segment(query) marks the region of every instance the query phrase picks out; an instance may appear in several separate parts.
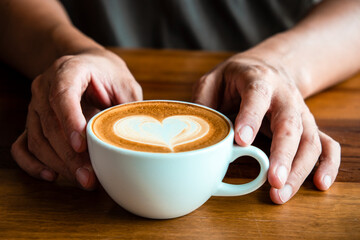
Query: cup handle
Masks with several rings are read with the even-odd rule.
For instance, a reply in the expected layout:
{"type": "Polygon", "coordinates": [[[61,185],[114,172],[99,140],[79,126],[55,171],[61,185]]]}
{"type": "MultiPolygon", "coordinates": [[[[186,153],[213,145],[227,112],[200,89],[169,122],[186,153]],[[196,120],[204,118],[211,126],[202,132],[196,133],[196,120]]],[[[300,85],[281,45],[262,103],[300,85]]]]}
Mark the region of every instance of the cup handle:
{"type": "Polygon", "coordinates": [[[222,182],[218,185],[218,187],[213,195],[214,196],[238,196],[247,194],[252,192],[256,190],[260,187],[266,182],[269,165],[269,160],[265,153],[259,149],[255,147],[251,146],[245,147],[241,147],[237,145],[233,146],[232,162],[241,156],[250,156],[254,158],[259,162],[260,166],[260,172],[258,176],[252,181],[248,183],[242,184],[230,184],[222,182]]]}

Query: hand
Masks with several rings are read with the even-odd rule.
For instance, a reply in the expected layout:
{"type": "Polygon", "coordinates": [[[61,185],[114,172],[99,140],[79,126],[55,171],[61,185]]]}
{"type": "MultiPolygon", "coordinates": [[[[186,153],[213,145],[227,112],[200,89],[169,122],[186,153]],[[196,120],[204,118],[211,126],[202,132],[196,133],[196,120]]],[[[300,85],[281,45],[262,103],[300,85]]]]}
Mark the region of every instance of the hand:
{"type": "Polygon", "coordinates": [[[77,55],[61,57],[44,73],[35,78],[32,84],[32,98],[28,108],[27,122],[25,130],[12,146],[12,153],[13,157],[20,167],[32,176],[49,181],[54,181],[58,174],[86,189],[91,189],[95,187],[97,181],[89,160],[86,143],[85,134],[86,125],[89,118],[102,109],[113,105],[142,99],[142,90],[122,60],[111,52],[101,49],[87,51],[77,55]]]}
{"type": "Polygon", "coordinates": [[[232,57],[218,66],[199,80],[194,89],[194,101],[201,104],[220,110],[226,114],[237,113],[235,124],[235,142],[243,147],[252,143],[262,124],[264,118],[269,121],[272,135],[272,140],[270,152],[270,167],[268,173],[268,180],[271,185],[270,196],[274,203],[283,204],[293,197],[314,167],[319,159],[319,165],[314,176],[314,182],[318,189],[325,190],[329,188],[336,178],[340,162],[340,145],[318,129],[313,116],[307,107],[292,75],[284,70],[285,64],[266,62],[260,58],[240,53],[232,57]]]}

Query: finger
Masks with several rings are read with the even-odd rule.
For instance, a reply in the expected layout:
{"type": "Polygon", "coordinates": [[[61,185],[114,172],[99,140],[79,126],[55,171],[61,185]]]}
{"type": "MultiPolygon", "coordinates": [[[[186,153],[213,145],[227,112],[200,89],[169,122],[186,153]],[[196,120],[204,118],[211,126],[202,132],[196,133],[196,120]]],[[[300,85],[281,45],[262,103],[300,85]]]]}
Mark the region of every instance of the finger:
{"type": "Polygon", "coordinates": [[[27,122],[28,134],[27,147],[34,157],[44,164],[52,169],[69,180],[73,181],[75,180],[74,175],[70,172],[68,168],[56,152],[50,145],[50,144],[44,135],[43,131],[39,117],[30,105],[28,113],[27,122]]]}
{"type": "Polygon", "coordinates": [[[322,147],[322,152],[319,159],[319,165],[314,175],[314,183],[319,190],[328,190],[335,180],[338,173],[339,168],[341,160],[341,149],[340,144],[327,135],[320,131],[319,130],[320,139],[322,147]]]}
{"type": "Polygon", "coordinates": [[[278,204],[282,204],[286,202],[293,197],[307,177],[313,168],[319,157],[321,153],[321,145],[317,127],[315,121],[313,117],[308,110],[303,114],[303,125],[304,129],[302,137],[300,143],[298,151],[293,162],[292,167],[287,180],[285,184],[281,189],[277,189],[272,187],[270,192],[270,196],[273,202],[278,204]]]}
{"type": "Polygon", "coordinates": [[[237,90],[241,95],[241,103],[239,112],[235,121],[235,140],[239,145],[244,146],[250,145],[253,141],[261,125],[263,119],[270,106],[272,97],[273,91],[272,87],[265,81],[254,79],[247,82],[244,87],[240,86],[240,82],[237,86],[237,90]]]}
{"type": "Polygon", "coordinates": [[[125,61],[115,54],[109,51],[101,53],[105,56],[101,58],[102,66],[101,68],[98,67],[99,61],[95,63],[97,65],[92,74],[91,83],[87,90],[93,90],[93,94],[88,95],[95,100],[108,107],[112,105],[135,101],[139,101],[143,99],[142,89],[138,82],[137,82],[127,66],[125,61]]]}
{"type": "Polygon", "coordinates": [[[57,174],[50,168],[46,166],[37,159],[28,151],[27,144],[27,134],[26,129],[17,139],[13,144],[11,148],[11,153],[14,159],[21,168],[31,176],[40,179],[47,181],[53,181],[57,178],[57,174]]]}
{"type": "Polygon", "coordinates": [[[220,96],[219,95],[222,90],[221,87],[222,83],[222,79],[218,71],[220,72],[220,70],[216,71],[214,71],[200,78],[194,86],[193,93],[193,97],[192,101],[198,104],[204,105],[214,109],[217,109],[219,105],[220,96]]]}
{"type": "Polygon", "coordinates": [[[272,113],[271,122],[271,129],[273,133],[273,137],[270,152],[270,165],[268,173],[268,179],[270,184],[274,187],[278,189],[282,188],[286,182],[290,171],[293,160],[297,151],[303,130],[301,115],[297,110],[296,104],[292,104],[288,101],[275,106],[277,110],[272,113]]]}
{"type": "Polygon", "coordinates": [[[83,189],[88,190],[92,190],[96,188],[98,183],[95,173],[90,162],[89,154],[86,152],[79,154],[79,158],[83,160],[84,163],[83,166],[76,169],[75,174],[77,180],[80,184],[83,189]]]}
{"type": "Polygon", "coordinates": [[[78,61],[73,61],[69,60],[62,64],[57,71],[53,71],[57,74],[49,74],[43,77],[48,78],[55,78],[51,80],[47,78],[47,81],[52,82],[49,95],[49,102],[52,109],[55,113],[65,133],[65,134],[73,149],[78,152],[82,152],[86,150],[85,132],[86,120],[82,113],[81,102],[82,95],[86,89],[91,76],[78,61]]]}
{"type": "Polygon", "coordinates": [[[64,135],[53,112],[49,109],[41,116],[42,124],[36,113],[29,106],[29,110],[27,122],[29,134],[29,141],[28,143],[30,151],[41,161],[46,165],[49,166],[67,179],[73,182],[79,182],[83,188],[92,188],[96,181],[94,181],[95,178],[88,159],[80,157],[67,143],[64,135]],[[52,147],[48,140],[49,138],[52,144],[52,147]]]}
{"type": "Polygon", "coordinates": [[[41,127],[33,127],[34,134],[32,135],[37,136],[38,145],[31,146],[33,150],[44,163],[52,167],[56,171],[71,181],[77,181],[84,189],[91,189],[95,187],[96,183],[96,177],[89,160],[87,152],[79,154],[73,150],[71,146],[67,143],[66,138],[58,122],[54,113],[50,109],[44,113],[42,113],[41,122],[36,123],[36,116],[32,116],[28,121],[35,126],[41,125],[41,127]]]}
{"type": "Polygon", "coordinates": [[[121,79],[119,79],[115,81],[111,94],[113,96],[115,100],[112,105],[124,103],[128,102],[139,101],[143,99],[142,89],[141,87],[135,79],[128,69],[123,69],[123,71],[121,74],[121,79]]]}

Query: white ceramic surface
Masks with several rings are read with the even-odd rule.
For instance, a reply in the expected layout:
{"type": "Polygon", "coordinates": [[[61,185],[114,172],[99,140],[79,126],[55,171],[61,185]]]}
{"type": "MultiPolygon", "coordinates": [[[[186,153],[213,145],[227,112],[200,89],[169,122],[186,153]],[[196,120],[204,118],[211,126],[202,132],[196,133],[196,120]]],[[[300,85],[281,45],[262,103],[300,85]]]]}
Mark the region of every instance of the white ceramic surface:
{"type": "Polygon", "coordinates": [[[224,115],[231,127],[229,134],[220,143],[198,150],[176,153],[158,153],[140,152],[118,148],[99,140],[94,134],[91,127],[94,117],[89,122],[87,128],[87,135],[88,147],[92,164],[99,181],[110,196],[122,207],[133,213],[147,218],[162,219],[175,218],[189,213],[201,206],[212,196],[240,196],[256,190],[266,181],[269,161],[266,155],[256,147],[240,147],[233,144],[234,134],[231,122],[224,115]],[[230,163],[239,157],[245,155],[252,156],[259,162],[261,169],[258,177],[249,183],[238,185],[223,183],[223,179],[230,163]]]}

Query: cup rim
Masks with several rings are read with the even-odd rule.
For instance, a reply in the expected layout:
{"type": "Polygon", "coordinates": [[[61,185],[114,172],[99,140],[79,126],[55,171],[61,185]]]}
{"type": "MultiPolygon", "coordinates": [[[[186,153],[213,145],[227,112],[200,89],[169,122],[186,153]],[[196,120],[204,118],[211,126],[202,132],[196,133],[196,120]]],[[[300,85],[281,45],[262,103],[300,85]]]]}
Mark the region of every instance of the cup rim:
{"type": "Polygon", "coordinates": [[[86,128],[86,132],[87,138],[91,137],[93,139],[98,143],[104,147],[111,150],[120,151],[123,153],[134,155],[152,155],[167,156],[171,155],[171,156],[175,155],[179,156],[184,155],[189,155],[194,154],[205,151],[209,151],[210,148],[214,148],[218,145],[223,144],[229,137],[234,136],[234,131],[232,122],[223,114],[216,110],[206,106],[200,104],[189,102],[177,100],[164,100],[144,100],[129,102],[112,106],[101,111],[94,115],[88,122],[86,128]],[[221,116],[226,120],[229,125],[229,130],[227,135],[223,139],[216,143],[212,145],[202,148],[188,151],[178,152],[153,152],[137,151],[129,149],[119,147],[103,141],[96,136],[92,129],[92,124],[95,118],[99,115],[114,108],[125,105],[134,104],[141,102],[170,102],[186,104],[197,106],[211,111],[221,116]]]}

